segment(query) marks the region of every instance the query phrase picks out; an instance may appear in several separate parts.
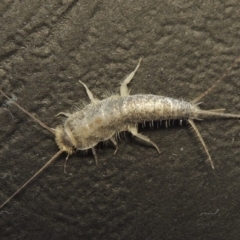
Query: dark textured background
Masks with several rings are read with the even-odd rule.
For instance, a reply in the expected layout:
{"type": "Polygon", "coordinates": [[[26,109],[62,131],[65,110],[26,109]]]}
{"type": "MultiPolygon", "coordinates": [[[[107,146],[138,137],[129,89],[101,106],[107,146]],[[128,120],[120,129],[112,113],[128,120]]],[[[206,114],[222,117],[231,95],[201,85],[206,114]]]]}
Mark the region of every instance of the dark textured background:
{"type": "MultiPolygon", "coordinates": [[[[156,1],[139,0],[125,1],[101,1],[75,0],[50,1],[30,0],[20,1],[6,0],[0,2],[0,78],[1,86],[9,95],[14,94],[20,104],[35,114],[53,128],[63,120],[54,117],[59,111],[70,111],[83,100],[88,100],[84,89],[78,82],[78,78],[86,83],[96,96],[101,97],[108,91],[116,91],[120,83],[135,67],[140,56],[143,56],[143,62],[131,86],[131,94],[140,93],[151,93],[188,100],[192,100],[204,91],[229,68],[240,52],[240,4],[238,0],[218,1],[174,1],[170,0],[156,1]]],[[[217,168],[213,171],[206,161],[206,155],[199,141],[188,126],[155,129],[147,128],[143,130],[163,151],[160,157],[154,148],[138,141],[128,135],[126,140],[121,142],[116,157],[111,146],[98,149],[99,163],[97,167],[91,154],[84,156],[78,154],[70,157],[67,176],[63,172],[64,154],[12,201],[0,211],[0,231],[1,239],[218,239],[240,239],[240,206],[239,202],[240,186],[240,126],[238,120],[212,120],[197,123],[217,168]]],[[[4,201],[45,163],[58,149],[51,135],[35,123],[0,95],[0,202],[4,201]]],[[[203,99],[203,108],[225,108],[232,112],[240,112],[239,81],[239,63],[212,93],[203,99]]]]}

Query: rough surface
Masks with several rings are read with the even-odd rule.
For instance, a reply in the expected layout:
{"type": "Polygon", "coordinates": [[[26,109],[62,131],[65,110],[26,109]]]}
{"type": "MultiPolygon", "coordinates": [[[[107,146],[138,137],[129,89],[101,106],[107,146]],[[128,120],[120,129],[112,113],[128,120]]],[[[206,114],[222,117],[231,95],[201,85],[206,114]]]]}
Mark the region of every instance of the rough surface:
{"type": "MultiPolygon", "coordinates": [[[[106,93],[118,89],[120,83],[135,67],[140,56],[144,57],[143,61],[131,85],[131,94],[142,93],[152,93],[191,101],[209,87],[233,62],[240,52],[240,4],[238,0],[220,1],[149,1],[145,0],[135,1],[100,1],[72,0],[52,1],[28,0],[22,1],[6,0],[0,2],[0,61],[0,86],[15,100],[49,125],[54,127],[62,121],[53,116],[61,111],[70,111],[83,100],[88,100],[84,89],[77,81],[81,78],[98,97],[105,97],[106,93]]],[[[120,143],[118,154],[113,156],[113,147],[100,146],[98,151],[99,163],[97,167],[91,154],[83,156],[78,154],[69,160],[67,176],[63,172],[64,155],[60,158],[0,212],[0,239],[149,239],[238,239],[240,234],[239,203],[240,181],[240,128],[238,120],[212,120],[196,123],[205,140],[215,164],[215,171],[204,161],[206,157],[199,141],[188,127],[153,128],[149,127],[140,130],[158,144],[163,153],[160,157],[154,148],[138,141],[128,135],[126,140],[120,143]]],[[[0,95],[0,202],[4,201],[31,176],[58,150],[52,136],[32,121],[9,102],[0,95]]],[[[240,113],[239,80],[239,63],[213,92],[203,99],[203,108],[226,108],[231,112],[240,113]]]]}

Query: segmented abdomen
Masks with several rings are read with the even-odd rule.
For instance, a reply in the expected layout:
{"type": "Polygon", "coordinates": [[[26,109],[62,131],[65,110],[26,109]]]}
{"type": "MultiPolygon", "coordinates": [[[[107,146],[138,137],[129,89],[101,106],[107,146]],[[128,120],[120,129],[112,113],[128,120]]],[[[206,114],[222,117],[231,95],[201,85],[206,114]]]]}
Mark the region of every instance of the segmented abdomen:
{"type": "MultiPolygon", "coordinates": [[[[122,121],[128,121],[137,123],[143,121],[161,120],[176,119],[182,119],[195,118],[198,107],[195,105],[188,102],[182,100],[178,100],[166,97],[155,95],[139,95],[141,94],[120,98],[117,100],[115,100],[116,102],[115,108],[119,110],[122,121]]],[[[108,107],[109,111],[112,112],[108,107]]]]}

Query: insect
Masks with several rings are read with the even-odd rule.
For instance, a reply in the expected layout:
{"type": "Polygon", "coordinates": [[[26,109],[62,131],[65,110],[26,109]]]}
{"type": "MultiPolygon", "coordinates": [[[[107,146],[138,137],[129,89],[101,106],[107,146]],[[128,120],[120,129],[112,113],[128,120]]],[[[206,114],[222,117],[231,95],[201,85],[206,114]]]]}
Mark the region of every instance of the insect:
{"type": "MultiPolygon", "coordinates": [[[[11,102],[35,121],[54,135],[57,144],[60,150],[40,169],[9,198],[0,206],[0,210],[4,206],[56,159],[63,152],[67,153],[66,161],[64,166],[66,167],[66,163],[69,156],[74,152],[78,150],[84,150],[91,149],[97,164],[97,155],[94,147],[100,142],[107,141],[111,141],[116,148],[114,154],[117,152],[118,146],[115,136],[124,130],[132,133],[132,135],[152,145],[160,153],[158,146],[146,136],[138,133],[137,124],[146,121],[177,119],[185,120],[192,126],[204,148],[212,168],[214,169],[214,165],[206,145],[193,120],[198,120],[212,117],[229,118],[240,118],[240,114],[223,113],[224,109],[206,110],[199,109],[199,100],[213,90],[232,68],[228,68],[224,75],[218,80],[205,92],[190,102],[157,95],[145,94],[129,95],[129,90],[127,86],[133,78],[141,63],[141,57],[136,67],[127,77],[122,83],[120,87],[120,94],[112,96],[102,100],[95,98],[87,86],[84,82],[79,81],[84,87],[91,102],[82,109],[72,113],[73,114],[62,112],[56,115],[62,115],[67,118],[64,124],[55,128],[51,128],[26,110],[14,101],[11,102]]],[[[10,101],[12,100],[0,89],[0,93],[10,101]]],[[[234,63],[239,59],[237,58],[234,63]]]]}

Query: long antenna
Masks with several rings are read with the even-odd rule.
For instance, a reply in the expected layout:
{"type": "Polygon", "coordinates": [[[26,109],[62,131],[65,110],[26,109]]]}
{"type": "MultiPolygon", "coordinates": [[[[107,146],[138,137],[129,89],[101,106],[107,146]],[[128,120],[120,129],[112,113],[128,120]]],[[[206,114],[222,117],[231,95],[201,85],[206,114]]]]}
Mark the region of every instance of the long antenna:
{"type": "Polygon", "coordinates": [[[39,170],[26,182],[10,197],[0,206],[0,210],[2,208],[12,199],[21,191],[34,179],[46,168],[62,153],[65,151],[60,150],[39,170]]]}
{"type": "Polygon", "coordinates": [[[240,56],[238,56],[230,67],[228,68],[227,69],[223,75],[216,81],[215,82],[214,84],[199,96],[198,97],[191,101],[191,103],[196,103],[210,92],[214,90],[214,89],[218,84],[220,82],[229,74],[233,67],[237,62],[240,58],[240,56]]]}
{"type": "Polygon", "coordinates": [[[11,101],[12,105],[13,104],[23,111],[24,112],[31,118],[38,123],[44,128],[48,130],[50,132],[55,135],[56,131],[55,129],[51,128],[44,123],[40,120],[36,118],[33,114],[29,113],[27,110],[22,107],[17,103],[13,101],[12,102],[11,100],[0,88],[0,93],[10,101],[11,101]]]}

